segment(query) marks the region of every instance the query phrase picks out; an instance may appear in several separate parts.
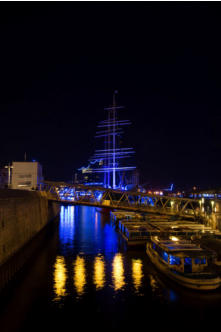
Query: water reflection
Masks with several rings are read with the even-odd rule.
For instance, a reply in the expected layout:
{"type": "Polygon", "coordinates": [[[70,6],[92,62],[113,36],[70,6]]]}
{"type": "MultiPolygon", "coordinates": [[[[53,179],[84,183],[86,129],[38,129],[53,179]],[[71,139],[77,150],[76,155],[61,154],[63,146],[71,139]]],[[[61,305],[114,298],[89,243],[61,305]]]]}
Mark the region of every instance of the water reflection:
{"type": "Polygon", "coordinates": [[[104,258],[101,256],[97,256],[96,258],[95,256],[94,267],[94,278],[93,278],[95,286],[96,286],[96,290],[98,290],[103,288],[105,284],[105,269],[104,258]]]}
{"type": "Polygon", "coordinates": [[[143,269],[143,264],[141,259],[132,259],[132,275],[134,287],[135,287],[136,291],[138,291],[139,287],[140,287],[142,282],[143,274],[142,267],[143,269]]]}
{"type": "Polygon", "coordinates": [[[98,222],[99,224],[98,219],[98,214],[96,211],[95,216],[95,235],[97,235],[98,229],[98,225],[99,227],[98,222]]]}
{"type": "Polygon", "coordinates": [[[157,291],[159,287],[158,288],[158,284],[156,279],[151,273],[149,276],[150,281],[150,285],[152,289],[153,292],[157,291]]]}
{"type": "Polygon", "coordinates": [[[120,289],[125,285],[124,274],[123,258],[121,253],[117,253],[114,257],[112,267],[113,267],[112,274],[113,282],[114,286],[114,290],[116,291],[120,289]]]}
{"type": "Polygon", "coordinates": [[[100,214],[94,207],[80,206],[62,206],[61,209],[59,229],[59,248],[61,256],[68,256],[82,252],[85,254],[97,254],[101,253],[109,255],[118,251],[119,243],[119,234],[117,233],[109,222],[110,218],[109,214],[100,214]]]}
{"type": "Polygon", "coordinates": [[[65,264],[65,262],[64,257],[60,256],[57,256],[56,261],[54,265],[54,288],[55,296],[54,300],[57,301],[61,299],[62,297],[66,296],[66,288],[67,270],[65,264]]]}
{"type": "MultiPolygon", "coordinates": [[[[127,254],[118,253],[125,249],[121,244],[119,235],[109,221],[109,215],[99,213],[94,207],[65,206],[61,206],[61,217],[59,227],[59,243],[58,254],[54,268],[54,290],[57,301],[73,291],[69,286],[73,284],[78,298],[86,294],[86,290],[89,291],[92,283],[95,287],[96,291],[103,289],[112,283],[113,291],[126,290],[125,286],[132,283],[132,288],[136,295],[143,293],[144,285],[143,281],[144,277],[144,269],[145,259],[140,257],[136,252],[136,258],[127,259],[127,254]],[[72,276],[68,284],[67,275],[72,276]],[[91,276],[92,279],[87,280],[87,276],[91,276]],[[132,280],[128,280],[128,276],[132,276],[132,280]],[[66,266],[65,264],[64,257],[66,257],[66,266]],[[71,260],[72,264],[68,265],[71,260]],[[127,275],[125,271],[129,272],[127,275]],[[111,278],[112,282],[109,282],[111,278]]],[[[163,286],[159,288],[159,284],[154,275],[149,274],[150,286],[153,292],[157,297],[161,296],[163,286]]],[[[172,300],[173,296],[167,296],[172,300]]]]}
{"type": "Polygon", "coordinates": [[[70,206],[66,207],[62,206],[61,209],[60,215],[59,236],[60,243],[62,251],[63,252],[61,253],[65,255],[68,250],[71,251],[73,250],[74,244],[73,244],[75,232],[75,206],[70,206]]]}
{"type": "Polygon", "coordinates": [[[84,293],[84,289],[86,282],[86,276],[85,261],[83,257],[77,256],[77,257],[74,263],[74,285],[79,296],[83,295],[84,293]]]}
{"type": "Polygon", "coordinates": [[[176,302],[177,300],[177,296],[176,292],[174,292],[171,288],[169,291],[169,298],[171,302],[176,302]]]}
{"type": "Polygon", "coordinates": [[[98,212],[92,207],[66,207],[62,207],[60,224],[52,223],[54,231],[46,233],[44,244],[33,261],[27,269],[28,273],[20,276],[10,289],[4,291],[9,297],[2,297],[1,303],[2,311],[1,315],[4,319],[7,330],[3,328],[2,320],[0,320],[1,331],[28,331],[32,325],[36,331],[46,325],[55,331],[79,323],[83,330],[88,318],[93,326],[99,331],[108,328],[112,330],[134,328],[134,330],[142,328],[142,324],[147,324],[147,312],[149,326],[163,323],[162,327],[171,327],[171,320],[175,327],[185,320],[188,324],[195,319],[199,329],[199,321],[203,319],[210,324],[218,320],[221,297],[221,290],[212,293],[200,294],[185,289],[161,276],[149,261],[144,249],[123,251],[122,239],[109,221],[109,216],[98,212]],[[10,328],[9,324],[17,318],[19,328],[10,328]],[[159,314],[162,318],[159,322],[159,314]]]}

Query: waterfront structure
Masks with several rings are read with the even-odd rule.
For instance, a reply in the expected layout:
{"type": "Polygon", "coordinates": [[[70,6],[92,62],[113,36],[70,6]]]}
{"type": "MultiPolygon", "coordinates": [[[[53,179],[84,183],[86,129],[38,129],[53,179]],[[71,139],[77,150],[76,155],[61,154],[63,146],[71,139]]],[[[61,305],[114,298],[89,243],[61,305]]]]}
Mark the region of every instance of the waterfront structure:
{"type": "Polygon", "coordinates": [[[31,162],[25,162],[13,162],[12,165],[12,169],[11,188],[14,189],[25,189],[27,190],[38,189],[43,181],[42,168],[42,167],[40,163],[35,161],[31,162]]]}
{"type": "Polygon", "coordinates": [[[216,198],[220,199],[221,197],[221,190],[220,188],[210,189],[198,190],[194,189],[195,187],[193,189],[191,192],[188,192],[189,197],[197,198],[201,198],[204,197],[206,199],[212,199],[216,198]]]}
{"type": "Polygon", "coordinates": [[[127,191],[119,189],[106,188],[97,186],[88,186],[80,184],[70,184],[63,182],[58,182],[44,181],[44,190],[54,194],[54,199],[58,201],[80,205],[84,205],[100,207],[108,207],[112,209],[123,209],[125,210],[156,213],[165,215],[182,216],[190,217],[191,219],[200,218],[203,211],[203,205],[200,204],[200,200],[188,198],[171,197],[133,191],[127,191]]]}
{"type": "Polygon", "coordinates": [[[84,166],[78,169],[77,173],[75,173],[75,176],[74,183],[81,183],[87,185],[93,185],[103,186],[103,177],[102,173],[93,172],[93,168],[99,168],[103,166],[103,161],[102,159],[100,160],[95,160],[94,162],[90,161],[89,161],[87,166],[84,166]]]}
{"type": "Polygon", "coordinates": [[[171,196],[133,190],[129,191],[127,190],[107,188],[96,186],[85,185],[77,183],[73,184],[62,182],[58,182],[44,181],[44,190],[50,192],[54,195],[54,199],[65,203],[69,203],[77,205],[84,205],[114,209],[120,209],[130,211],[137,211],[147,213],[156,213],[160,215],[170,215],[176,217],[176,218],[183,217],[200,220],[206,224],[211,226],[215,229],[221,230],[221,201],[218,199],[214,200],[196,199],[188,197],[171,196]]]}
{"type": "Polygon", "coordinates": [[[0,192],[0,210],[1,222],[0,245],[0,291],[14,276],[17,271],[20,270],[38,247],[39,237],[36,236],[53,219],[59,215],[60,211],[60,204],[49,200],[52,194],[39,191],[3,189],[0,192]]]}

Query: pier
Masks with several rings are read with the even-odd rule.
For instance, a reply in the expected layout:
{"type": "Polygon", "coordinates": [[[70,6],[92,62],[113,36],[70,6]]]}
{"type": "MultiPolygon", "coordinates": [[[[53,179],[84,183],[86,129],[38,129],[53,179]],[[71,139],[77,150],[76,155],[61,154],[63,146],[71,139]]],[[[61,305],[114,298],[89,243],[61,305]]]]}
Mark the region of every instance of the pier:
{"type": "Polygon", "coordinates": [[[174,218],[169,216],[158,216],[154,214],[148,214],[142,215],[137,213],[133,213],[120,211],[112,211],[111,214],[111,220],[122,236],[126,241],[129,246],[138,246],[142,245],[145,246],[152,236],[172,236],[177,237],[181,236],[187,238],[201,238],[203,237],[217,239],[221,240],[221,231],[215,230],[210,226],[206,226],[203,224],[193,220],[181,220],[183,219],[174,220],[174,218]]]}
{"type": "Polygon", "coordinates": [[[191,198],[185,198],[169,196],[157,195],[146,193],[131,191],[125,191],[94,186],[88,186],[80,184],[70,184],[63,182],[50,182],[48,181],[44,183],[42,190],[50,193],[52,198],[51,199],[62,203],[66,203],[76,205],[84,205],[105,208],[131,211],[143,213],[172,216],[176,218],[187,218],[191,220],[201,220],[204,224],[209,224],[214,228],[220,229],[221,225],[221,201],[217,199],[210,202],[210,211],[206,212],[204,199],[200,198],[195,199],[191,198]]]}

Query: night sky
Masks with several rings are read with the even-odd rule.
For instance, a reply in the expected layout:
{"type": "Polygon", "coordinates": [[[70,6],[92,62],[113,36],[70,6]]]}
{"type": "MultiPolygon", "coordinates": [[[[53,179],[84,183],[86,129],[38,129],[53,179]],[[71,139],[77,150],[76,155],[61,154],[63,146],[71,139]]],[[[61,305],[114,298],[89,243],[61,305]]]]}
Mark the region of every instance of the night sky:
{"type": "Polygon", "coordinates": [[[9,3],[0,3],[0,104],[1,124],[0,135],[1,145],[0,160],[2,167],[7,162],[24,160],[25,151],[29,160],[35,159],[43,165],[44,176],[48,180],[71,180],[75,170],[86,164],[95,147],[95,136],[97,122],[105,118],[104,107],[111,104],[113,91],[118,89],[117,103],[126,107],[121,117],[132,121],[132,125],[124,136],[124,145],[134,147],[136,154],[136,163],[141,175],[141,182],[162,186],[168,185],[172,182],[179,186],[221,187],[221,85],[220,64],[221,8],[219,3],[197,2],[193,3],[123,2],[88,2],[9,3]]]}

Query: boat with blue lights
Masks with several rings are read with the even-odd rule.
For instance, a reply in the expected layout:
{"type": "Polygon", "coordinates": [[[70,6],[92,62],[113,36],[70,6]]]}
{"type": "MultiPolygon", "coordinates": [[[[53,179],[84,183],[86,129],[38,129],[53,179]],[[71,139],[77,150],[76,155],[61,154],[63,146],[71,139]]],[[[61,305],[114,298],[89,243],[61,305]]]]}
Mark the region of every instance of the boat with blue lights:
{"type": "Polygon", "coordinates": [[[190,240],[180,239],[174,236],[171,236],[165,239],[154,235],[147,243],[146,248],[146,252],[151,261],[156,267],[162,273],[179,284],[185,287],[197,290],[204,290],[204,291],[217,289],[221,284],[221,279],[215,267],[216,259],[216,253],[213,251],[204,249],[198,244],[194,243],[190,240]]]}

